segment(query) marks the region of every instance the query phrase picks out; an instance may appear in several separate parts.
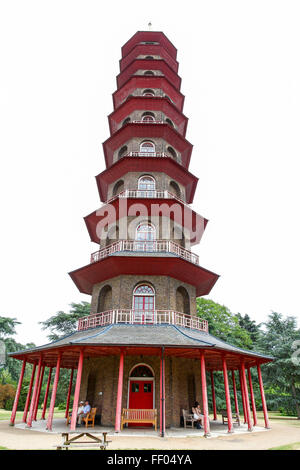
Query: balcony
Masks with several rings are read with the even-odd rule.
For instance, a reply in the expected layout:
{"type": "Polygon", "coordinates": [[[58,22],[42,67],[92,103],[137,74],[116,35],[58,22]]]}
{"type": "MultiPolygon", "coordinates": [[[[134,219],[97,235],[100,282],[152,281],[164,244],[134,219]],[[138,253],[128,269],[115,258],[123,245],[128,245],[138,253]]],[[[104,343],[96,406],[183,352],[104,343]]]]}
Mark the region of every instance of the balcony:
{"type": "Polygon", "coordinates": [[[128,189],[121,192],[115,196],[107,200],[106,204],[108,204],[112,202],[118,198],[142,198],[165,199],[174,199],[183,204],[189,207],[191,207],[186,202],[176,196],[172,193],[167,190],[157,191],[159,190],[132,190],[128,189]]]}
{"type": "Polygon", "coordinates": [[[199,265],[199,259],[198,255],[192,253],[191,251],[187,250],[173,241],[165,240],[141,241],[135,240],[119,240],[100,250],[91,254],[90,264],[94,263],[106,258],[116,253],[124,252],[155,253],[169,253],[179,257],[196,265],[199,265]]]}
{"type": "Polygon", "coordinates": [[[124,157],[157,157],[174,158],[164,153],[166,152],[129,152],[129,153],[122,155],[121,158],[124,157]]]}
{"type": "Polygon", "coordinates": [[[143,119],[145,120],[137,120],[131,121],[135,124],[164,124],[167,123],[161,120],[160,121],[156,120],[152,119],[154,120],[143,119]]]}
{"type": "Polygon", "coordinates": [[[79,319],[78,322],[78,331],[80,331],[101,326],[105,326],[113,324],[127,324],[150,325],[157,325],[164,324],[173,325],[205,332],[208,332],[208,322],[198,317],[194,317],[186,314],[170,310],[137,311],[130,309],[122,309],[120,310],[110,310],[105,312],[93,314],[79,319]]]}

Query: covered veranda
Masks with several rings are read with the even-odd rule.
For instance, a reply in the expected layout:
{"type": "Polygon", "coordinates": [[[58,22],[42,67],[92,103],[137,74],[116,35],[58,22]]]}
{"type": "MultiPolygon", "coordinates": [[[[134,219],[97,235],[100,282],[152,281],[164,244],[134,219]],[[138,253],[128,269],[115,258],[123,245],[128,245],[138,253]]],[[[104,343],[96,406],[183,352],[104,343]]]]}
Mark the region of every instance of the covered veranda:
{"type": "MultiPolygon", "coordinates": [[[[184,431],[198,434],[202,433],[207,437],[219,431],[229,433],[247,431],[259,430],[254,396],[251,370],[256,367],[263,410],[265,428],[270,428],[260,365],[270,362],[272,358],[231,346],[207,334],[198,332],[191,335],[186,328],[176,329],[185,340],[185,344],[152,344],[162,326],[146,327],[146,331],[149,336],[149,346],[145,335],[141,340],[144,344],[105,344],[105,335],[107,328],[96,328],[83,333],[78,332],[52,344],[11,354],[11,356],[23,361],[22,368],[17,389],[10,422],[11,426],[15,424],[16,413],[25,371],[27,363],[33,365],[31,378],[22,420],[23,425],[29,428],[35,427],[40,421],[45,424],[44,430],[52,431],[60,428],[59,423],[53,420],[57,389],[61,368],[70,369],[69,385],[66,400],[65,417],[69,411],[74,372],[77,372],[71,422],[68,429],[76,432],[76,419],[79,401],[84,358],[102,358],[112,356],[118,356],[117,395],[116,393],[114,432],[121,432],[121,418],[124,387],[124,360],[130,356],[157,357],[160,362],[158,413],[159,417],[159,434],[162,438],[172,431],[172,427],[166,429],[166,405],[172,398],[166,395],[165,363],[167,358],[183,358],[196,361],[199,365],[202,401],[203,431],[191,429],[184,431]],[[217,412],[214,379],[214,374],[220,370],[223,375],[227,420],[226,427],[221,422],[217,412]],[[234,424],[233,414],[242,414],[245,419],[240,428],[234,424]],[[45,396],[41,397],[43,379],[46,369],[49,369],[45,396]],[[211,418],[209,418],[207,385],[210,384],[212,404],[211,418]],[[37,420],[38,405],[42,400],[43,404],[41,420],[37,420]],[[237,390],[238,386],[242,397],[242,409],[240,413],[237,390]],[[47,406],[51,381],[52,389],[49,409],[47,406]],[[229,384],[229,374],[231,378],[231,390],[229,384]],[[101,337],[102,344],[99,343],[101,337]]],[[[123,428],[123,433],[133,432],[133,428],[123,428]]],[[[147,428],[144,432],[153,433],[152,428],[147,428]]],[[[123,332],[119,330],[119,341],[123,332]]],[[[134,431],[141,432],[141,428],[134,431]]]]}

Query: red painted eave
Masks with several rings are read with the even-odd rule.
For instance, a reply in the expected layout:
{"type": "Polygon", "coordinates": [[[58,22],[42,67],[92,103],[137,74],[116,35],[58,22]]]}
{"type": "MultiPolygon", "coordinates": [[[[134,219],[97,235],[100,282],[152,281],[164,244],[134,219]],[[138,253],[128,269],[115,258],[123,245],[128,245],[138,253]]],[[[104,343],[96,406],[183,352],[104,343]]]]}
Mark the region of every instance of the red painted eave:
{"type": "Polygon", "coordinates": [[[118,130],[102,144],[107,168],[113,164],[113,153],[124,145],[128,141],[132,138],[136,138],[139,137],[145,139],[149,139],[162,138],[171,146],[181,154],[181,162],[184,167],[188,169],[190,161],[193,145],[183,137],[173,128],[167,124],[138,124],[128,123],[118,130]]]}
{"type": "Polygon", "coordinates": [[[164,59],[135,59],[123,70],[116,76],[117,88],[119,88],[127,81],[129,77],[134,75],[138,70],[154,70],[162,72],[163,76],[166,76],[172,82],[176,89],[180,90],[181,86],[182,79],[168,64],[164,59]]]}
{"type": "Polygon", "coordinates": [[[218,279],[218,275],[199,266],[174,256],[153,257],[151,256],[120,256],[113,255],[102,260],[85,266],[69,273],[70,276],[80,292],[91,295],[94,285],[115,277],[121,275],[128,275],[169,276],[188,284],[193,285],[196,289],[196,295],[197,297],[209,294],[212,288],[218,279]]]}
{"type": "Polygon", "coordinates": [[[123,217],[127,217],[131,207],[135,208],[137,204],[143,206],[146,210],[149,216],[161,215],[167,217],[174,221],[181,226],[195,233],[194,237],[190,240],[191,246],[199,243],[207,224],[208,220],[195,212],[188,206],[174,199],[146,198],[118,198],[107,204],[103,205],[101,208],[84,217],[85,222],[92,242],[99,243],[99,235],[104,227],[112,224],[123,217]],[[174,213],[168,211],[174,206],[174,213]],[[161,206],[161,211],[154,212],[161,206]]]}
{"type": "MultiPolygon", "coordinates": [[[[142,75],[144,76],[137,75],[133,75],[119,88],[112,94],[114,108],[117,108],[116,101],[116,97],[122,92],[124,88],[129,87],[131,81],[137,82],[138,84],[145,83],[141,88],[160,88],[161,86],[157,84],[155,86],[155,82],[160,82],[164,83],[173,90],[173,93],[180,96],[180,100],[181,104],[178,108],[181,112],[183,109],[185,97],[165,76],[152,76],[142,75]]],[[[139,88],[136,84],[132,89],[139,88]]],[[[167,95],[171,93],[166,93],[167,95]]]]}
{"type": "Polygon", "coordinates": [[[103,203],[107,201],[108,186],[124,176],[127,172],[147,172],[151,171],[156,172],[164,172],[176,181],[185,187],[187,203],[192,203],[198,182],[198,178],[191,173],[178,163],[171,158],[149,157],[138,158],[132,157],[124,157],[116,162],[109,168],[105,170],[95,177],[97,183],[100,199],[103,203]]]}
{"type": "Polygon", "coordinates": [[[144,111],[162,112],[174,122],[177,127],[182,128],[182,131],[177,131],[185,138],[188,120],[188,119],[182,112],[178,111],[177,107],[166,98],[164,97],[153,97],[135,96],[131,96],[125,101],[108,116],[109,125],[111,136],[117,129],[113,127],[113,122],[118,123],[115,125],[120,125],[125,118],[133,112],[137,110],[144,111]]]}
{"type": "Polygon", "coordinates": [[[177,56],[177,49],[164,33],[160,31],[138,31],[121,47],[122,57],[124,57],[140,42],[152,41],[156,42],[160,42],[161,45],[166,48],[166,49],[175,60],[177,56]]]}

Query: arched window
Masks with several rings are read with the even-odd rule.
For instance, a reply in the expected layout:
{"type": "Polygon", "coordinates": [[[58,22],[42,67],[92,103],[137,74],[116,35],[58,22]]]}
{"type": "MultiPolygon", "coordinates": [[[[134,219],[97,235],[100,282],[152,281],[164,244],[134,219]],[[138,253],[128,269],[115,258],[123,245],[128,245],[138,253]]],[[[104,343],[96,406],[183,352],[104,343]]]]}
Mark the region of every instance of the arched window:
{"type": "Polygon", "coordinates": [[[155,75],[153,71],[150,71],[148,70],[144,72],[144,75],[155,75]]]}
{"type": "Polygon", "coordinates": [[[144,89],[143,96],[155,96],[155,95],[154,91],[150,89],[146,89],[145,91],[144,89]]]}
{"type": "Polygon", "coordinates": [[[133,368],[130,374],[130,377],[140,377],[138,378],[145,377],[153,377],[154,375],[151,369],[147,366],[143,364],[139,364],[133,368]]]}
{"type": "Polygon", "coordinates": [[[134,289],[133,295],[133,299],[134,321],[141,323],[151,323],[153,322],[155,306],[155,292],[152,286],[148,284],[141,284],[134,289]]]}
{"type": "Polygon", "coordinates": [[[117,181],[113,188],[112,196],[115,196],[124,190],[124,181],[122,180],[118,180],[120,181],[117,181]]]}
{"type": "Polygon", "coordinates": [[[153,113],[149,112],[145,113],[144,113],[142,117],[142,121],[145,122],[151,122],[155,121],[155,115],[153,113]]]}
{"type": "Polygon", "coordinates": [[[155,251],[155,246],[156,246],[155,242],[156,238],[156,230],[154,226],[152,224],[148,223],[140,223],[137,228],[136,231],[135,241],[134,246],[134,250],[137,251],[150,252],[155,251]]]}
{"type": "Polygon", "coordinates": [[[130,123],[131,119],[132,118],[128,117],[123,121],[122,126],[122,127],[128,123],[130,123]]]}
{"type": "Polygon", "coordinates": [[[123,157],[127,154],[128,150],[127,146],[124,146],[119,150],[118,155],[118,159],[122,158],[123,157]]]}
{"type": "Polygon", "coordinates": [[[99,313],[110,310],[112,307],[112,289],[110,285],[106,285],[101,289],[99,294],[98,299],[97,313],[99,313]]]}
{"type": "Polygon", "coordinates": [[[182,286],[181,286],[177,288],[176,293],[176,309],[178,312],[182,312],[186,314],[190,314],[190,302],[189,295],[186,289],[182,286]]]}
{"type": "Polygon", "coordinates": [[[154,59],[154,57],[152,56],[146,56],[145,59],[150,60],[154,59]]]}
{"type": "Polygon", "coordinates": [[[146,142],[142,142],[140,146],[140,151],[143,155],[144,154],[151,156],[155,153],[155,146],[153,142],[149,141],[144,141],[146,142]]]}
{"type": "Polygon", "coordinates": [[[179,186],[175,181],[171,181],[169,185],[169,191],[177,197],[180,198],[181,196],[181,192],[179,186]]]}
{"type": "Polygon", "coordinates": [[[172,121],[168,118],[166,118],[165,121],[167,123],[173,127],[174,127],[174,125],[172,121]]]}
{"type": "Polygon", "coordinates": [[[168,147],[167,148],[168,153],[171,155],[172,159],[173,157],[176,161],[177,159],[177,155],[174,149],[170,146],[168,147]]]}
{"type": "Polygon", "coordinates": [[[143,176],[139,178],[138,183],[138,197],[155,197],[155,195],[156,183],[154,178],[150,176],[143,176]]]}

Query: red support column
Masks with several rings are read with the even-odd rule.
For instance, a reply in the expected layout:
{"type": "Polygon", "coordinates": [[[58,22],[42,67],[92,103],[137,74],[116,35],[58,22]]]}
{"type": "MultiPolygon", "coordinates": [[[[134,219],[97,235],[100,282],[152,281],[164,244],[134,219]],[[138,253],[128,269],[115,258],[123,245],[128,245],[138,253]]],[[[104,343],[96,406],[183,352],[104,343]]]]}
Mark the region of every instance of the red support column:
{"type": "Polygon", "coordinates": [[[241,368],[242,378],[244,393],[246,410],[248,427],[248,431],[252,431],[253,429],[251,415],[249,399],[247,383],[245,369],[244,361],[242,358],[241,368]]]}
{"type": "Polygon", "coordinates": [[[203,403],[204,427],[204,436],[209,438],[210,434],[210,429],[209,418],[208,407],[207,390],[206,375],[205,358],[204,351],[200,351],[201,374],[202,395],[203,403]]]}
{"type": "Polygon", "coordinates": [[[237,394],[236,386],[235,375],[234,370],[232,370],[232,376],[233,388],[234,394],[235,410],[238,415],[239,413],[239,408],[237,394]]]}
{"type": "Polygon", "coordinates": [[[165,365],[164,352],[164,348],[162,348],[161,360],[160,365],[160,436],[163,437],[165,436],[165,365]]]}
{"type": "Polygon", "coordinates": [[[78,407],[80,391],[81,383],[82,372],[83,366],[84,354],[84,350],[82,349],[81,348],[80,352],[77,371],[77,375],[75,389],[73,405],[72,412],[71,424],[70,428],[71,432],[76,430],[76,426],[78,407]]]}
{"type": "Polygon", "coordinates": [[[259,383],[261,395],[263,409],[265,424],[265,428],[270,429],[267,407],[265,398],[263,382],[261,372],[260,364],[257,364],[257,368],[258,374],[259,383]]]}
{"type": "Polygon", "coordinates": [[[72,367],[71,371],[69,385],[67,399],[66,409],[65,414],[65,418],[67,418],[69,411],[70,398],[71,394],[73,378],[74,369],[72,367]]]}
{"type": "Polygon", "coordinates": [[[47,407],[47,403],[49,391],[51,380],[52,370],[52,366],[49,371],[49,372],[46,389],[43,405],[43,409],[41,419],[44,420],[45,418],[46,411],[47,407]]]}
{"type": "Polygon", "coordinates": [[[13,426],[14,426],[17,409],[18,404],[21,391],[22,384],[24,376],[26,365],[26,359],[24,359],[23,362],[21,371],[20,375],[16,392],[10,421],[10,425],[13,426]]]}
{"type": "Polygon", "coordinates": [[[27,395],[24,411],[22,420],[25,424],[27,420],[27,418],[28,410],[30,402],[32,390],[35,374],[36,368],[36,364],[35,362],[33,366],[31,378],[27,395]]]}
{"type": "Polygon", "coordinates": [[[251,402],[253,417],[253,426],[256,426],[257,424],[257,415],[256,410],[255,399],[253,389],[251,374],[250,367],[247,369],[248,375],[248,379],[250,392],[251,402]]]}
{"type": "Polygon", "coordinates": [[[211,377],[211,381],[212,395],[213,409],[214,419],[216,422],[217,418],[216,402],[215,395],[215,391],[214,382],[213,371],[211,371],[210,375],[211,377]]]}
{"type": "Polygon", "coordinates": [[[233,428],[232,415],[231,406],[230,393],[228,380],[227,365],[225,356],[222,357],[223,372],[224,380],[225,392],[226,404],[228,423],[228,433],[232,433],[234,432],[233,428]]]}
{"type": "Polygon", "coordinates": [[[239,375],[240,385],[242,401],[243,412],[244,420],[244,424],[247,423],[247,412],[245,402],[245,397],[243,384],[242,375],[241,369],[239,369],[239,375]]]}
{"type": "Polygon", "coordinates": [[[27,427],[32,427],[32,421],[33,421],[35,405],[38,391],[39,380],[41,371],[42,363],[42,354],[40,353],[37,372],[35,382],[32,398],[31,400],[29,414],[27,422],[27,427]]]}
{"type": "Polygon", "coordinates": [[[35,406],[33,420],[36,421],[37,419],[37,415],[38,407],[40,396],[43,379],[45,367],[45,365],[43,365],[40,376],[38,391],[35,406]]]}
{"type": "Polygon", "coordinates": [[[61,357],[61,352],[59,352],[56,366],[56,370],[54,379],[52,392],[48,417],[46,428],[48,430],[52,430],[52,426],[54,411],[56,395],[59,378],[60,371],[61,357]]]}
{"type": "Polygon", "coordinates": [[[122,350],[120,354],[119,371],[118,381],[117,398],[116,412],[115,423],[115,431],[120,433],[121,419],[122,397],[123,385],[124,364],[124,351],[122,350]]]}

